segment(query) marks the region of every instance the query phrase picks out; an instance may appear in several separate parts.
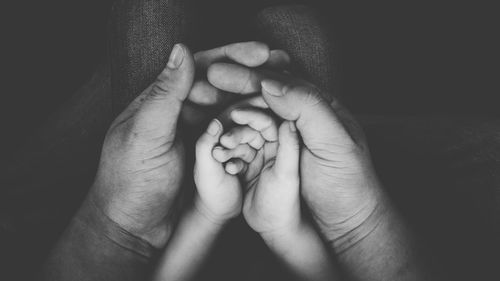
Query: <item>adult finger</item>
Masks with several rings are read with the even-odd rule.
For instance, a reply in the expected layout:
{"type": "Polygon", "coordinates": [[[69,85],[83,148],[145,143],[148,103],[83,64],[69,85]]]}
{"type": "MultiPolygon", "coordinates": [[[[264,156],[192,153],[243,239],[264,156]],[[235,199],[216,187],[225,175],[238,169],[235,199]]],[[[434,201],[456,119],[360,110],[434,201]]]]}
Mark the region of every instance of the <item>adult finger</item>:
{"type": "Polygon", "coordinates": [[[275,70],[286,70],[290,67],[291,60],[290,56],[283,50],[272,50],[271,49],[270,54],[268,59],[263,66],[265,68],[269,68],[275,70]]]}
{"type": "Polygon", "coordinates": [[[287,75],[281,72],[272,71],[262,68],[249,68],[241,65],[228,63],[213,63],[208,69],[207,74],[207,78],[211,85],[223,91],[244,95],[249,94],[257,93],[261,91],[261,82],[265,79],[277,79],[284,80],[287,75]]]}
{"type": "Polygon", "coordinates": [[[188,100],[196,104],[204,106],[211,105],[219,104],[222,100],[226,100],[228,98],[228,94],[210,84],[207,80],[202,79],[195,81],[189,95],[188,100]]]}
{"type": "Polygon", "coordinates": [[[192,86],[195,70],[193,57],[187,47],[181,44],[176,44],[173,49],[166,67],[160,74],[152,85],[142,94],[138,98],[134,104],[140,104],[136,114],[136,126],[139,131],[144,132],[152,133],[161,137],[166,141],[174,141],[176,130],[178,117],[183,103],[187,96],[192,86]]]}
{"type": "Polygon", "coordinates": [[[207,69],[212,63],[223,61],[231,61],[250,67],[260,66],[268,60],[270,54],[269,47],[265,44],[261,42],[252,41],[250,42],[244,42],[231,44],[209,50],[198,52],[194,55],[197,68],[202,71],[207,69]]]}
{"type": "Polygon", "coordinates": [[[272,111],[282,118],[289,121],[295,121],[297,128],[301,135],[305,145],[312,150],[321,150],[325,148],[325,145],[336,145],[339,147],[350,147],[346,141],[353,141],[338,118],[333,109],[321,95],[318,89],[310,85],[303,83],[296,84],[283,81],[273,80],[266,80],[262,82],[262,90],[263,96],[272,111]]]}
{"type": "MultiPolygon", "coordinates": [[[[203,73],[213,64],[217,62],[233,62],[233,65],[240,65],[232,75],[241,77],[246,75],[253,67],[262,66],[276,70],[281,70],[287,68],[290,63],[290,58],[288,54],[282,50],[274,50],[270,51],[268,47],[264,43],[258,42],[245,42],[232,44],[206,51],[202,51],[195,54],[195,61],[198,73],[203,73]]],[[[216,87],[206,81],[204,78],[196,80],[188,98],[192,103],[203,105],[214,105],[219,103],[223,100],[228,100],[232,96],[227,94],[224,90],[216,87]]],[[[228,79],[223,80],[230,84],[236,84],[240,80],[228,79]],[[235,80],[235,83],[230,82],[235,80]]],[[[260,79],[256,84],[260,88],[260,79]]],[[[239,85],[233,85],[231,88],[237,87],[239,85]]],[[[240,94],[240,92],[230,92],[240,94]]],[[[247,92],[241,92],[244,94],[247,92]]]]}

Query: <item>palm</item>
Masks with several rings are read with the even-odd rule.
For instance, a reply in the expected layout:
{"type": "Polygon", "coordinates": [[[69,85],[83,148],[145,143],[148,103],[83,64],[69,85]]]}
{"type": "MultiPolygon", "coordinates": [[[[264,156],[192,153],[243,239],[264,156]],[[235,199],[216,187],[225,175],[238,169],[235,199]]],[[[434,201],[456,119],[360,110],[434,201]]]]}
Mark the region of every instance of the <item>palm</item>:
{"type": "Polygon", "coordinates": [[[277,148],[277,143],[266,143],[261,151],[258,155],[260,157],[252,162],[247,172],[247,176],[254,176],[247,178],[247,193],[245,197],[243,210],[245,218],[250,227],[258,232],[270,231],[285,227],[294,219],[298,217],[293,211],[299,209],[295,206],[297,197],[289,186],[298,185],[292,178],[287,179],[278,175],[275,169],[275,160],[277,148]]]}
{"type": "Polygon", "coordinates": [[[364,157],[364,151],[356,149],[349,151],[334,151],[339,150],[338,146],[332,145],[323,149],[323,156],[326,150],[336,157],[332,160],[327,157],[318,157],[306,147],[302,149],[300,169],[301,179],[302,193],[307,203],[319,221],[332,225],[336,225],[340,227],[342,223],[348,221],[364,207],[369,207],[365,200],[374,197],[369,194],[373,189],[368,186],[376,182],[375,177],[370,174],[370,170],[365,168],[360,158],[364,157]]]}
{"type": "MultiPolygon", "coordinates": [[[[111,131],[104,145],[99,171],[107,171],[106,175],[98,173],[96,180],[96,189],[100,186],[107,187],[109,193],[113,194],[114,201],[106,202],[108,210],[112,210],[113,214],[107,214],[122,225],[132,225],[138,229],[147,229],[150,225],[158,226],[164,221],[166,214],[173,214],[167,210],[171,207],[181,185],[185,160],[183,143],[179,140],[173,143],[166,143],[142,134],[134,139],[120,138],[116,135],[120,135],[126,124],[120,124],[111,131]],[[143,208],[139,213],[136,206],[150,206],[153,208],[143,208]]],[[[168,226],[163,226],[165,232],[168,226]]],[[[127,229],[131,232],[136,229],[127,229]]]]}
{"type": "Polygon", "coordinates": [[[224,167],[219,163],[214,160],[209,167],[202,167],[198,164],[196,164],[195,171],[195,182],[201,203],[200,207],[204,209],[203,212],[209,212],[209,215],[218,220],[230,218],[235,216],[240,213],[241,207],[242,195],[241,186],[238,178],[225,172],[224,167]]]}
{"type": "Polygon", "coordinates": [[[274,216],[273,207],[278,200],[280,200],[279,195],[270,188],[275,182],[273,175],[273,163],[268,163],[262,170],[260,175],[249,184],[247,193],[245,197],[243,212],[246,220],[250,227],[258,232],[261,231],[272,228],[274,223],[280,220],[274,216]]]}

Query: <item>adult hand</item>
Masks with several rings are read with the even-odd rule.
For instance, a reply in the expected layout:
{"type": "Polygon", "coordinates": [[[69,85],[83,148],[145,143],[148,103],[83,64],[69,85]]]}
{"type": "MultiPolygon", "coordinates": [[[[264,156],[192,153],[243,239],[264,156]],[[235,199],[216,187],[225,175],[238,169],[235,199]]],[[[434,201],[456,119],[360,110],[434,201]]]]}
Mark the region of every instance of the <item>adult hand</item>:
{"type": "Polygon", "coordinates": [[[296,122],[296,126],[302,137],[304,144],[301,154],[301,174],[302,194],[323,234],[335,247],[337,251],[341,251],[355,244],[375,226],[378,212],[382,197],[382,190],[371,163],[368,150],[362,131],[347,111],[335,100],[331,105],[324,99],[319,89],[308,83],[300,80],[280,79],[282,80],[266,80],[262,82],[262,90],[264,99],[272,110],[283,119],[296,122]]]}
{"type": "Polygon", "coordinates": [[[317,88],[303,81],[286,79],[266,80],[262,82],[263,97],[271,109],[283,119],[295,122],[304,144],[301,154],[301,191],[314,219],[344,268],[347,275],[353,280],[429,280],[427,267],[417,252],[418,247],[405,222],[391,205],[382,189],[371,162],[368,149],[361,130],[350,114],[336,100],[331,104],[326,102],[317,88]]]}
{"type": "Polygon", "coordinates": [[[184,148],[176,133],[177,122],[184,101],[188,95],[194,79],[195,69],[193,56],[185,46],[178,44],[173,49],[166,67],[154,82],[144,91],[118,116],[109,129],[104,144],[100,163],[95,182],[89,194],[87,203],[95,206],[120,227],[132,234],[145,240],[155,247],[160,248],[165,244],[170,234],[172,225],[172,207],[182,181],[184,169],[184,148]]]}
{"type": "Polygon", "coordinates": [[[194,56],[197,73],[196,78],[186,104],[182,111],[182,120],[189,125],[202,125],[201,127],[205,128],[209,120],[216,116],[225,108],[236,100],[250,94],[260,93],[260,81],[257,75],[259,69],[266,68],[275,70],[279,70],[288,67],[290,60],[288,54],[281,50],[270,50],[268,46],[264,43],[251,41],[231,44],[209,50],[197,52],[194,56]],[[219,72],[221,68],[231,70],[231,76],[237,79],[219,79],[219,72]]]}

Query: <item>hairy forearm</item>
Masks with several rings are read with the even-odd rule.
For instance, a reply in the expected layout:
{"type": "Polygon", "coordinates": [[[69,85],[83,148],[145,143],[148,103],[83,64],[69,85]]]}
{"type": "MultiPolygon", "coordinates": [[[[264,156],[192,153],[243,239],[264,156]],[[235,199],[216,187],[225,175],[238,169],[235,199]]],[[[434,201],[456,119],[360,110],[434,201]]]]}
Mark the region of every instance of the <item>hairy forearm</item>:
{"type": "Polygon", "coordinates": [[[306,222],[302,222],[296,229],[288,229],[283,231],[270,233],[262,233],[261,235],[267,245],[291,271],[295,275],[302,280],[308,280],[315,281],[326,280],[331,281],[336,280],[340,280],[336,267],[330,255],[326,246],[314,228],[306,222]]]}
{"type": "Polygon", "coordinates": [[[223,222],[214,222],[201,213],[196,207],[192,207],[186,211],[181,219],[171,239],[167,245],[155,271],[153,280],[158,281],[162,280],[177,281],[192,280],[203,264],[223,227],[223,222]]]}
{"type": "Polygon", "coordinates": [[[50,254],[42,272],[43,280],[58,281],[69,281],[104,280],[109,281],[146,280],[150,270],[150,261],[154,255],[155,249],[145,241],[128,233],[104,215],[90,202],[85,202],[71,222],[50,254]]]}

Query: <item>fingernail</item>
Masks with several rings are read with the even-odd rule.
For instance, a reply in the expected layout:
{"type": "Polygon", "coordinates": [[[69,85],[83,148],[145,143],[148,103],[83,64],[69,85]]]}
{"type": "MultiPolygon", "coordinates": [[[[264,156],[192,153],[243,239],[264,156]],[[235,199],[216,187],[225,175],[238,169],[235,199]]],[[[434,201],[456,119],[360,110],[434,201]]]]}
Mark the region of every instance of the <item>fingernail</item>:
{"type": "Polygon", "coordinates": [[[183,61],[185,54],[184,49],[178,44],[176,44],[173,48],[173,49],[170,55],[169,60],[167,64],[167,67],[171,69],[175,69],[179,68],[183,61]]]}
{"type": "Polygon", "coordinates": [[[212,155],[217,161],[222,162],[223,162],[226,160],[225,157],[224,149],[222,147],[218,146],[215,146],[212,151],[212,155]],[[223,159],[224,161],[222,161],[223,159]]]}
{"type": "Polygon", "coordinates": [[[296,122],[289,121],[289,127],[291,132],[296,132],[297,130],[295,123],[296,122]]]}
{"type": "Polygon", "coordinates": [[[237,170],[237,167],[235,163],[231,162],[230,162],[226,164],[226,171],[231,174],[236,174],[237,170]]]}
{"type": "Polygon", "coordinates": [[[262,90],[270,95],[275,96],[282,96],[284,95],[283,88],[282,84],[280,82],[272,80],[265,80],[261,82],[261,84],[262,90]]]}
{"type": "Polygon", "coordinates": [[[212,136],[216,136],[219,132],[222,126],[220,122],[216,119],[213,119],[210,123],[207,129],[207,133],[212,136]]]}

